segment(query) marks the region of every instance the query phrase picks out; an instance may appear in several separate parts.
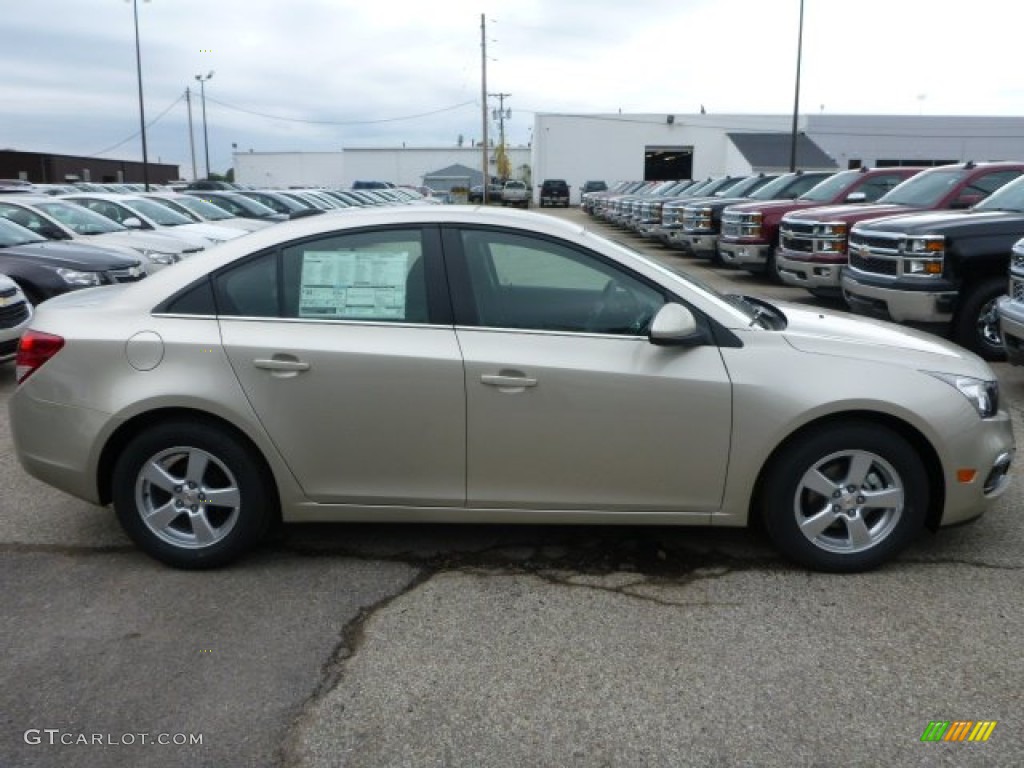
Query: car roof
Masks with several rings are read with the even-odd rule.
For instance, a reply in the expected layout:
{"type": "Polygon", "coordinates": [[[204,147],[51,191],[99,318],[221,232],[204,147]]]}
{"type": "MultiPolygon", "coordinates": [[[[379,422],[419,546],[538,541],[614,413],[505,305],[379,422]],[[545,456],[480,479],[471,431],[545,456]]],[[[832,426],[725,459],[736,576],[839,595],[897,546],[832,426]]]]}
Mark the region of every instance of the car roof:
{"type": "Polygon", "coordinates": [[[242,256],[295,240],[363,227],[444,224],[464,224],[521,228],[530,233],[575,239],[582,237],[587,230],[579,224],[554,217],[525,211],[511,211],[501,208],[461,205],[446,206],[430,205],[400,206],[339,209],[319,215],[290,220],[227,242],[176,264],[173,270],[162,270],[133,285],[130,294],[118,299],[133,304],[152,305],[178,289],[242,256]]]}

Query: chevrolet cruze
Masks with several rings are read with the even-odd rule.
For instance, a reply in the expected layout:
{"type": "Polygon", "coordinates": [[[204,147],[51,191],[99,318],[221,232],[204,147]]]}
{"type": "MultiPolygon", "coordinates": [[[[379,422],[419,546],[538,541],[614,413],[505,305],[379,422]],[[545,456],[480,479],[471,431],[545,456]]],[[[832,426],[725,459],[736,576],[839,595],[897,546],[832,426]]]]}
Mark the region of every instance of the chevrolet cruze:
{"type": "Polygon", "coordinates": [[[21,340],[10,412],[16,454],[30,474],[77,497],[112,507],[127,533],[145,552],[175,567],[196,568],[224,565],[252,547],[273,522],[327,521],[601,523],[743,526],[758,518],[782,553],[810,568],[834,571],[868,570],[893,557],[922,530],[974,519],[1005,491],[1015,443],[993,372],[979,357],[944,341],[884,324],[719,293],[576,225],[534,214],[468,207],[408,207],[349,211],[287,222],[222,245],[138,283],[76,292],[42,304],[21,340]]]}

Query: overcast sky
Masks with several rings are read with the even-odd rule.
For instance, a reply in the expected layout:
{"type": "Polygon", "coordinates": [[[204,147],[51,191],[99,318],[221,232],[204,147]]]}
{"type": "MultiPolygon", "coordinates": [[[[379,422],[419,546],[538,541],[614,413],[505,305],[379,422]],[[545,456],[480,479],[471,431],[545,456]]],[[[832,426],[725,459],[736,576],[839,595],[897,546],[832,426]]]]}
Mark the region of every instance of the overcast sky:
{"type": "MultiPolygon", "coordinates": [[[[505,103],[513,112],[505,127],[511,144],[530,142],[534,112],[598,112],[707,113],[792,114],[800,0],[138,0],[149,159],[180,164],[183,176],[191,177],[185,90],[198,91],[197,74],[215,72],[206,86],[211,169],[223,173],[231,164],[232,143],[243,151],[335,150],[347,146],[450,146],[462,135],[467,145],[482,136],[480,14],[487,15],[487,90],[512,94],[505,103]]],[[[801,111],[840,114],[1019,115],[1024,109],[1024,82],[1016,56],[1022,27],[1014,4],[1006,0],[974,0],[965,4],[920,0],[805,0],[801,111]]],[[[132,2],[121,0],[0,0],[0,148],[141,159],[132,2]]],[[[203,175],[202,111],[196,91],[193,108],[198,166],[203,175]]]]}

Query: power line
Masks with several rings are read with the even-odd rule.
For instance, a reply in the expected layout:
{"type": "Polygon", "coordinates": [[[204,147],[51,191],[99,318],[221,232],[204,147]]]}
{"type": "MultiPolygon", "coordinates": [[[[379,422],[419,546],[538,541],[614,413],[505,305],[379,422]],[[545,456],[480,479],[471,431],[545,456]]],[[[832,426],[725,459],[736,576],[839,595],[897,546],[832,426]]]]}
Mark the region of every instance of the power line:
{"type": "MultiPolygon", "coordinates": [[[[95,157],[114,150],[141,135],[141,129],[131,135],[115,144],[100,151],[85,156],[95,157]]],[[[146,129],[150,128],[166,115],[176,105],[184,98],[184,93],[175,98],[168,107],[153,119],[146,124],[146,129]]]]}
{"type": "Polygon", "coordinates": [[[308,124],[343,126],[365,125],[398,122],[423,118],[463,108],[478,103],[474,100],[463,102],[458,104],[423,113],[398,117],[369,120],[339,121],[300,119],[269,114],[232,105],[214,98],[207,96],[207,100],[229,109],[247,114],[280,121],[308,124]]]}

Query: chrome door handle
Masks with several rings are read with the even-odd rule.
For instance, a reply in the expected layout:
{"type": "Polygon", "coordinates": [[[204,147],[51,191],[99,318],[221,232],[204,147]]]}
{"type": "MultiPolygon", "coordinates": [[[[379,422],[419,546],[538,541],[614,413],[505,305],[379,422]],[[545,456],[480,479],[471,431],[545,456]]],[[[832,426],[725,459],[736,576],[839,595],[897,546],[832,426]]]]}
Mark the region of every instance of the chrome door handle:
{"type": "Polygon", "coordinates": [[[515,388],[536,387],[538,382],[536,378],[520,376],[483,374],[481,378],[482,383],[492,386],[503,388],[515,388]]]}
{"type": "Polygon", "coordinates": [[[309,370],[310,366],[308,363],[296,360],[280,359],[253,359],[254,367],[275,371],[297,372],[309,370]]]}

